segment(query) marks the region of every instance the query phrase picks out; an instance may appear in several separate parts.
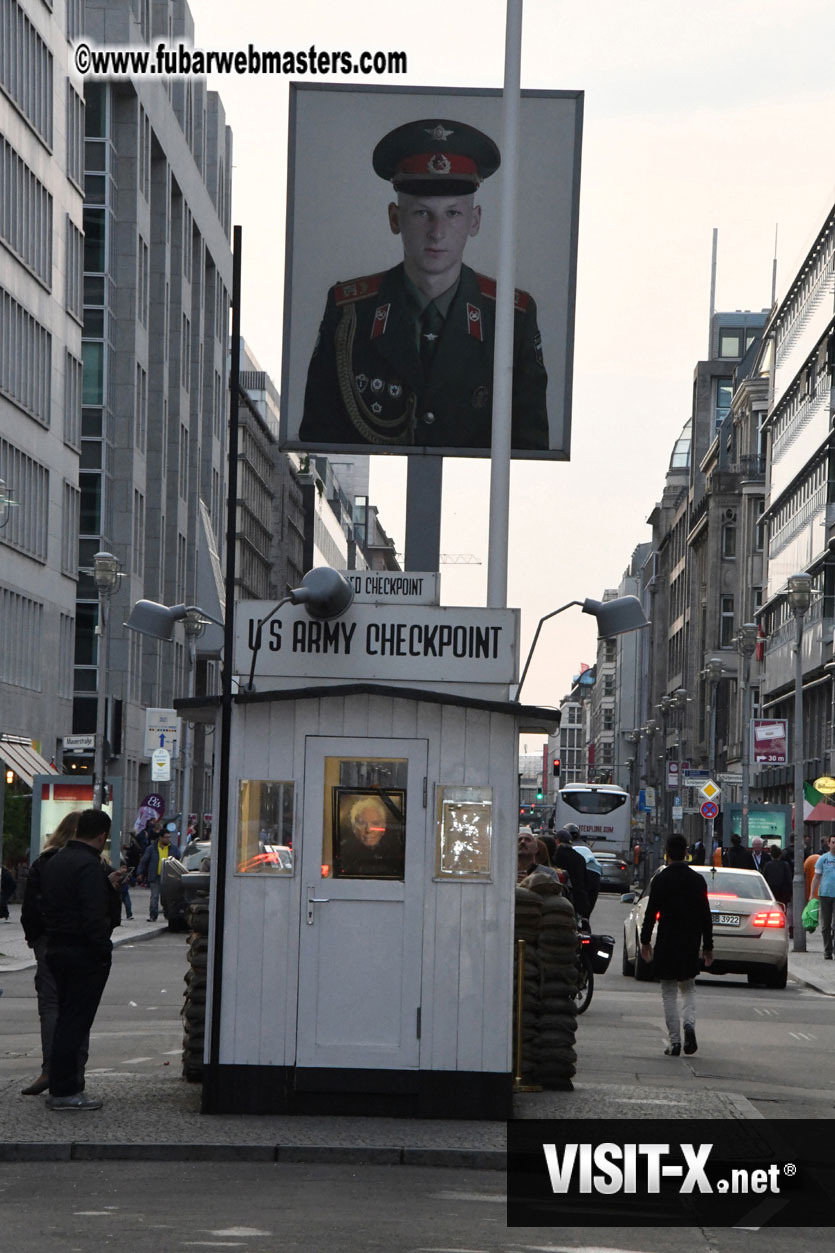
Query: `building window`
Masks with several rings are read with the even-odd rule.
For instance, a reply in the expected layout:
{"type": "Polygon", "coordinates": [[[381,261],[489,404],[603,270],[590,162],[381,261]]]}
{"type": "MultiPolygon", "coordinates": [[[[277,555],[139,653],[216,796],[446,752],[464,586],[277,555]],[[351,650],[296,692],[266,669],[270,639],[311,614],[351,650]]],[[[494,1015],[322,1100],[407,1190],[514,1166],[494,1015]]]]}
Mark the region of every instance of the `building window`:
{"type": "Polygon", "coordinates": [[[68,215],[66,215],[66,241],[65,302],[68,310],[80,324],[83,319],[83,257],[84,241],[82,233],[68,215]]]}
{"type": "Polygon", "coordinates": [[[84,102],[67,79],[66,88],[67,92],[66,117],[66,168],[67,176],[82,192],[84,185],[84,102]]]}
{"type": "Polygon", "coordinates": [[[727,522],[722,527],[722,555],[723,559],[732,559],[736,557],[736,535],[737,531],[736,524],[732,522],[727,522]]]}
{"type": "Polygon", "coordinates": [[[720,647],[730,647],[734,640],[734,595],[722,595],[720,599],[720,636],[719,641],[720,647]]]}
{"type": "Polygon", "coordinates": [[[83,363],[67,351],[65,361],[64,416],[63,438],[65,443],[76,449],[80,447],[81,429],[83,363]]]}
{"type": "Polygon", "coordinates": [[[0,588],[0,608],[4,629],[4,642],[0,654],[0,681],[32,690],[41,691],[44,672],[41,635],[43,618],[43,605],[7,588],[0,588]]]}
{"type": "Polygon", "coordinates": [[[17,0],[0,0],[0,85],[38,135],[51,149],[53,134],[53,59],[49,50],[17,0]]]}
{"type": "Polygon", "coordinates": [[[744,333],[742,328],[721,328],[719,332],[719,358],[740,358],[743,354],[744,333]]]}
{"type": "Polygon", "coordinates": [[[0,238],[21,262],[47,286],[51,287],[52,261],[52,197],[8,141],[0,134],[0,238]]]}
{"type": "Polygon", "coordinates": [[[716,383],[715,426],[716,431],[720,427],[730,410],[733,394],[733,383],[731,378],[717,378],[716,383]]]}
{"type": "Polygon", "coordinates": [[[75,575],[77,564],[79,507],[80,494],[75,485],[65,481],[64,488],[62,526],[61,565],[62,573],[72,576],[75,575]]]}
{"type": "Polygon", "coordinates": [[[46,426],[50,426],[51,410],[51,337],[49,332],[38,322],[7,292],[0,288],[0,392],[46,426]]]}
{"type": "Polygon", "coordinates": [[[136,368],[135,397],[135,422],[134,429],[135,445],[138,450],[144,453],[146,449],[147,435],[147,374],[143,367],[137,363],[136,368]]]}

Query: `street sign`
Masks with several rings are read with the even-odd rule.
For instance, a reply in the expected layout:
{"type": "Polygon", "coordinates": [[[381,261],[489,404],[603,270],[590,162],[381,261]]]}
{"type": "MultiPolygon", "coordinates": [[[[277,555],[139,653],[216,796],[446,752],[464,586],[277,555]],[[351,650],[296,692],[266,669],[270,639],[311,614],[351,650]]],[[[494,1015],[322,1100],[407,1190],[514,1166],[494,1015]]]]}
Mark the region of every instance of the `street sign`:
{"type": "Polygon", "coordinates": [[[717,776],[717,782],[721,785],[729,787],[742,787],[742,775],[734,773],[719,773],[717,776]]]}
{"type": "Polygon", "coordinates": [[[683,817],[683,807],[679,804],[674,804],[672,807],[672,817],[673,821],[680,821],[683,817]]]}
{"type": "Polygon", "coordinates": [[[64,751],[78,751],[93,750],[95,747],[95,734],[79,734],[64,736],[62,741],[64,751]]]}
{"type": "Polygon", "coordinates": [[[362,571],[343,571],[344,576],[354,588],[354,603],[371,603],[440,605],[440,574],[436,572],[425,573],[366,570],[362,571]]]}
{"type": "Polygon", "coordinates": [[[716,783],[709,779],[706,783],[699,787],[699,792],[709,801],[718,801],[721,795],[721,790],[716,783]]]}
{"type": "Polygon", "coordinates": [[[150,757],[158,748],[165,748],[171,757],[178,757],[180,737],[180,720],[175,710],[166,708],[146,708],[145,727],[145,754],[150,757]]]}
{"type": "Polygon", "coordinates": [[[717,804],[710,800],[705,800],[700,807],[700,812],[703,818],[710,820],[714,820],[718,815],[719,810],[717,804]]]}
{"type": "Polygon", "coordinates": [[[710,772],[706,769],[689,769],[682,772],[682,785],[685,787],[698,787],[703,783],[710,779],[710,772]]]}
{"type": "Polygon", "coordinates": [[[170,755],[167,749],[163,748],[159,748],[151,755],[152,775],[152,781],[170,781],[170,755]]]}

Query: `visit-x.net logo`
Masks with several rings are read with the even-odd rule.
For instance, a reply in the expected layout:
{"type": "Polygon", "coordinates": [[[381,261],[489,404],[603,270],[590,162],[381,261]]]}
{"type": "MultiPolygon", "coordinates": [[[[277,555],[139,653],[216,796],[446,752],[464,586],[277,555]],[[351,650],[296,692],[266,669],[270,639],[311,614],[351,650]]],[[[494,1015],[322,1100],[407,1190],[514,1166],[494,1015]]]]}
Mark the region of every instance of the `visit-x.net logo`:
{"type": "Polygon", "coordinates": [[[831,1196],[835,1194],[835,1160],[830,1150],[831,1131],[825,1121],[739,1119],[732,1117],[722,1120],[515,1120],[508,1124],[508,1226],[704,1226],[757,1228],[768,1226],[830,1226],[831,1196]]]}
{"type": "Polygon", "coordinates": [[[617,1193],[661,1193],[663,1181],[674,1181],[681,1195],[695,1192],[744,1195],[779,1194],[781,1173],[793,1178],[797,1170],[793,1163],[777,1164],[754,1168],[736,1167],[713,1183],[707,1173],[713,1144],[669,1143],[572,1143],[560,1146],[552,1142],[542,1145],[552,1190],[556,1194],[568,1194],[574,1187],[582,1194],[611,1195],[617,1193]]]}

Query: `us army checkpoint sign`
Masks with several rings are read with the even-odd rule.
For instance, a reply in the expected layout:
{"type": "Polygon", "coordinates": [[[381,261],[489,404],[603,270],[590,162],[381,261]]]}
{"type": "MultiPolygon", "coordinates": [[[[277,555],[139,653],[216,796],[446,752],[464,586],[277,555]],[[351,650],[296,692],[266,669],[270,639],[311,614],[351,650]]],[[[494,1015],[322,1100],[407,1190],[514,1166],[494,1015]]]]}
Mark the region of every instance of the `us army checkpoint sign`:
{"type": "MultiPolygon", "coordinates": [[[[518,672],[518,610],[451,607],[446,606],[354,603],[342,617],[323,622],[310,618],[303,606],[286,605],[263,627],[254,678],[296,678],[433,682],[440,681],[500,684],[515,682],[518,672]]],[[[242,601],[236,606],[235,673],[249,676],[258,622],[274,609],[274,601],[242,601]]]]}

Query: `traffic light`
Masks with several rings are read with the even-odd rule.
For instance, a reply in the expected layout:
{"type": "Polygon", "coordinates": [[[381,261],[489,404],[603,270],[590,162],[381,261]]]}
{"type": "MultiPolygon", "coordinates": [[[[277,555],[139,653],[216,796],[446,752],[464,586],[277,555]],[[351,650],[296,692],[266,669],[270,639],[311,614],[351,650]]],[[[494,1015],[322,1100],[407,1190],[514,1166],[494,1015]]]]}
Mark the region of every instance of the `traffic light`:
{"type": "Polygon", "coordinates": [[[543,798],[543,792],[541,788],[540,787],[537,791],[537,801],[541,801],[543,798]]]}
{"type": "Polygon", "coordinates": [[[552,767],[553,777],[559,778],[560,774],[560,757],[553,757],[552,767]]]}

